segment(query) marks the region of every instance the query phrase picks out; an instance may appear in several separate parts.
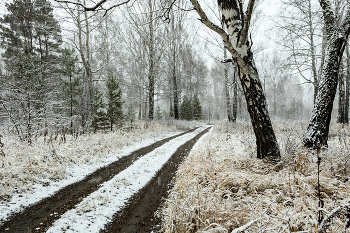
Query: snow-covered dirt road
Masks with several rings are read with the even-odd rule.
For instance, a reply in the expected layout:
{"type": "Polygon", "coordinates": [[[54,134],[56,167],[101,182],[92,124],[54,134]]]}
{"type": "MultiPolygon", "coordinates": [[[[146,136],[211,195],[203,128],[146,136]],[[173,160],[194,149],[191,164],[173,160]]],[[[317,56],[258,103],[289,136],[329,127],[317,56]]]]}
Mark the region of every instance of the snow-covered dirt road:
{"type": "MultiPolygon", "coordinates": [[[[126,206],[131,206],[132,199],[138,197],[135,194],[144,187],[149,187],[153,181],[149,181],[156,178],[156,183],[160,185],[155,189],[162,189],[163,186],[167,187],[166,181],[162,181],[163,177],[159,176],[167,165],[163,166],[165,164],[175,164],[172,155],[177,154],[183,154],[186,149],[189,151],[197,139],[206,132],[203,128],[199,128],[157,142],[149,146],[136,151],[103,168],[99,169],[82,180],[74,184],[68,186],[60,190],[51,196],[25,209],[0,225],[0,232],[98,232],[105,227],[106,224],[111,223],[106,229],[112,229],[117,218],[126,206]],[[187,145],[186,148],[180,145],[187,145]]],[[[130,211],[126,211],[126,216],[131,216],[130,211]]],[[[161,200],[162,196],[158,198],[161,200]]],[[[133,230],[130,232],[137,232],[133,230]]]]}

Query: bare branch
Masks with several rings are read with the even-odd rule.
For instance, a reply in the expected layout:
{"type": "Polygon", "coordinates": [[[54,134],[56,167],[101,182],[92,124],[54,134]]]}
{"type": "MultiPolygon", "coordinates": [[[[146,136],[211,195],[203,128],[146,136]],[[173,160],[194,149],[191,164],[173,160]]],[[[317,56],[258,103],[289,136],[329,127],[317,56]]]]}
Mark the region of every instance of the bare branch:
{"type": "Polygon", "coordinates": [[[246,17],[244,21],[244,23],[242,31],[242,35],[240,41],[241,44],[246,43],[246,42],[248,38],[248,33],[250,25],[250,23],[254,7],[255,1],[256,0],[250,0],[248,6],[246,13],[246,17]]]}
{"type": "Polygon", "coordinates": [[[229,39],[229,35],[227,34],[223,28],[215,24],[210,21],[198,2],[197,0],[190,0],[194,8],[198,14],[201,18],[200,19],[201,22],[210,29],[219,34],[222,38],[228,51],[230,52],[233,57],[234,58],[238,58],[242,63],[243,61],[243,60],[239,55],[235,49],[233,47],[229,39]]]}
{"type": "Polygon", "coordinates": [[[127,0],[118,4],[116,4],[112,6],[107,9],[105,9],[101,6],[108,0],[102,0],[94,5],[93,7],[87,7],[83,4],[79,2],[76,2],[64,0],[55,0],[55,1],[60,3],[71,4],[79,6],[83,8],[85,12],[86,11],[104,10],[106,11],[106,12],[112,9],[126,4],[130,2],[132,0],[127,0]],[[101,9],[98,9],[99,8],[101,9]]]}
{"type": "MultiPolygon", "coordinates": [[[[343,206],[340,206],[332,210],[329,214],[325,216],[320,225],[318,228],[317,233],[327,232],[326,231],[328,227],[329,227],[332,222],[332,220],[333,218],[338,216],[342,214],[344,214],[348,215],[350,212],[350,204],[347,204],[343,206]]],[[[348,227],[350,226],[346,226],[344,227],[348,227]]],[[[346,224],[348,224],[347,222],[346,224]]]]}

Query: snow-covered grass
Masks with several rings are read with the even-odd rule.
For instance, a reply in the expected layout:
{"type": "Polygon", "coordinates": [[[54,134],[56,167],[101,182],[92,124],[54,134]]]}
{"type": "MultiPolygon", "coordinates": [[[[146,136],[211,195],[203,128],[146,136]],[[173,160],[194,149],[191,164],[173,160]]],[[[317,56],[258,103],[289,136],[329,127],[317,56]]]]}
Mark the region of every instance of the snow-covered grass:
{"type": "MultiPolygon", "coordinates": [[[[234,124],[224,122],[216,126],[191,152],[187,160],[177,172],[175,185],[161,213],[164,232],[312,232],[317,232],[319,207],[317,156],[315,152],[306,150],[301,147],[301,140],[307,126],[298,122],[282,123],[276,123],[274,126],[281,148],[283,160],[280,164],[275,165],[256,159],[255,139],[249,123],[241,122],[234,124]]],[[[350,128],[335,124],[331,128],[328,150],[324,149],[320,152],[321,162],[320,183],[321,197],[324,207],[320,210],[323,216],[330,214],[337,206],[343,206],[343,212],[331,219],[330,232],[344,232],[344,218],[345,204],[350,202],[350,162],[349,158],[350,134],[350,128]]]]}
{"type": "Polygon", "coordinates": [[[139,190],[147,184],[157,172],[168,160],[175,151],[183,144],[194,137],[204,129],[200,128],[193,132],[176,138],[168,142],[134,162],[131,166],[121,172],[110,180],[102,184],[99,189],[82,200],[75,208],[70,210],[63,215],[53,225],[47,232],[99,232],[112,218],[114,213],[115,213],[123,208],[127,200],[139,190]]]}
{"type": "Polygon", "coordinates": [[[61,188],[82,179],[88,174],[128,154],[137,149],[153,143],[159,140],[176,134],[184,130],[201,124],[197,122],[167,121],[161,122],[138,122],[135,130],[131,131],[118,130],[114,132],[101,133],[82,135],[77,138],[66,136],[66,142],[64,143],[59,139],[53,140],[49,143],[45,143],[43,138],[39,138],[30,145],[24,142],[20,142],[14,137],[5,136],[1,138],[4,145],[1,149],[0,158],[0,223],[3,221],[12,213],[20,211],[22,207],[27,206],[53,194],[61,188]]]}

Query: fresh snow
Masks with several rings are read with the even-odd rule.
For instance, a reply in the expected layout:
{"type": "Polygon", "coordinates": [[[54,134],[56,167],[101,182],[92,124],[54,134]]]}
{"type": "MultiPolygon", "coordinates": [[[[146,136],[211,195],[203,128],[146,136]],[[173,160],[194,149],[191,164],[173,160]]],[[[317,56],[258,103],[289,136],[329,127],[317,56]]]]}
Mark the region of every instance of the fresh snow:
{"type": "Polygon", "coordinates": [[[38,183],[34,185],[30,193],[24,193],[14,194],[9,202],[0,202],[0,224],[6,220],[10,216],[23,210],[23,208],[34,204],[45,198],[49,197],[64,187],[77,182],[85,178],[87,175],[92,173],[98,169],[118,160],[134,151],[152,144],[157,141],[180,133],[182,132],[173,132],[171,133],[163,134],[158,137],[147,138],[142,140],[142,141],[133,145],[123,148],[120,152],[111,154],[101,161],[96,161],[95,163],[83,164],[78,165],[69,167],[66,168],[66,179],[55,181],[48,179],[43,179],[38,183]]]}
{"type": "Polygon", "coordinates": [[[85,198],[73,209],[69,210],[59,218],[47,232],[53,233],[60,232],[99,232],[112,218],[114,213],[122,209],[129,198],[131,197],[147,184],[163,166],[178,148],[189,140],[195,137],[198,133],[202,131],[203,126],[195,131],[174,139],[137,160],[133,164],[110,180],[102,184],[100,188],[85,198]]]}

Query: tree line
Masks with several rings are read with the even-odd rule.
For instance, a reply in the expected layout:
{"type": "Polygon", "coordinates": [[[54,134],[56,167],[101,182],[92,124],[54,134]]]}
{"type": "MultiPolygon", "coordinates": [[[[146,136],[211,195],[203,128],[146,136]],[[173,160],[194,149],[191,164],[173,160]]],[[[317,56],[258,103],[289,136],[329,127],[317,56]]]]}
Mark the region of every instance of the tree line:
{"type": "MultiPolygon", "coordinates": [[[[284,67],[298,71],[299,75],[308,83],[313,85],[314,95],[314,106],[307,131],[303,141],[304,146],[315,149],[327,145],[329,127],[335,96],[339,81],[340,94],[338,122],[347,122],[348,103],[347,82],[342,75],[345,66],[342,61],[350,31],[350,11],[348,1],[340,1],[319,0],[318,7],[313,6],[314,1],[286,1],[286,7],[294,8],[279,21],[281,44],[289,55],[288,64],[283,64],[278,57],[274,57],[268,62],[277,66],[257,68],[253,48],[253,39],[250,34],[253,16],[257,4],[256,0],[250,0],[244,4],[241,0],[218,0],[217,5],[220,11],[220,23],[213,22],[197,0],[191,0],[189,5],[184,1],[160,1],[156,0],[136,1],[132,4],[127,1],[114,5],[105,5],[105,0],[88,6],[86,2],[65,1],[55,0],[66,13],[68,20],[74,28],[66,39],[80,57],[78,66],[82,75],[82,90],[73,89],[73,83],[79,83],[78,79],[70,78],[70,84],[62,82],[62,86],[71,86],[75,96],[80,96],[80,119],[82,128],[107,127],[98,121],[107,118],[109,114],[102,100],[107,99],[107,80],[112,73],[121,85],[129,106],[138,106],[138,119],[152,119],[161,114],[160,102],[168,116],[185,119],[196,118],[193,109],[190,113],[185,113],[184,106],[191,106],[189,99],[195,99],[196,94],[204,104],[208,95],[203,90],[209,86],[214,86],[209,94],[212,99],[216,99],[215,88],[217,83],[208,77],[209,71],[202,57],[193,45],[196,41],[197,34],[186,28],[190,23],[187,12],[193,9],[198,15],[202,24],[217,34],[224,45],[224,57],[222,62],[229,65],[223,69],[223,91],[228,119],[232,121],[236,119],[240,103],[239,90],[245,100],[244,104],[250,117],[256,138],[258,158],[269,157],[278,160],[280,156],[279,148],[270,118],[270,109],[276,114],[281,106],[277,106],[278,93],[281,83],[281,78],[287,80],[289,76],[284,74],[284,67]],[[123,20],[113,17],[113,9],[126,6],[121,12],[123,20]],[[266,93],[265,77],[269,77],[270,92],[266,93]],[[233,81],[228,78],[229,72],[228,67],[233,67],[233,81]],[[267,100],[272,101],[272,105],[267,104],[267,100]],[[119,26],[126,22],[125,28],[119,26]]],[[[54,120],[60,105],[58,89],[53,85],[58,81],[55,68],[61,42],[60,29],[53,16],[50,4],[42,0],[32,2],[18,0],[6,5],[10,13],[1,18],[1,28],[3,41],[5,70],[2,81],[9,80],[2,98],[2,111],[6,113],[17,132],[22,131],[18,122],[27,127],[26,137],[31,137],[34,118],[42,123],[51,118],[54,120]],[[23,33],[16,39],[16,31],[23,33]],[[21,87],[21,83],[31,84],[26,87],[21,87]],[[15,95],[13,89],[20,93],[15,95]],[[17,112],[22,108],[22,113],[17,112]]],[[[68,115],[70,119],[74,116],[72,105],[79,101],[66,93],[66,105],[72,110],[68,115]]],[[[215,103],[206,107],[201,116],[210,115],[216,107],[215,103]]],[[[295,110],[303,107],[295,97],[291,102],[295,110]]],[[[112,130],[117,121],[109,119],[108,126],[112,130]]]]}

